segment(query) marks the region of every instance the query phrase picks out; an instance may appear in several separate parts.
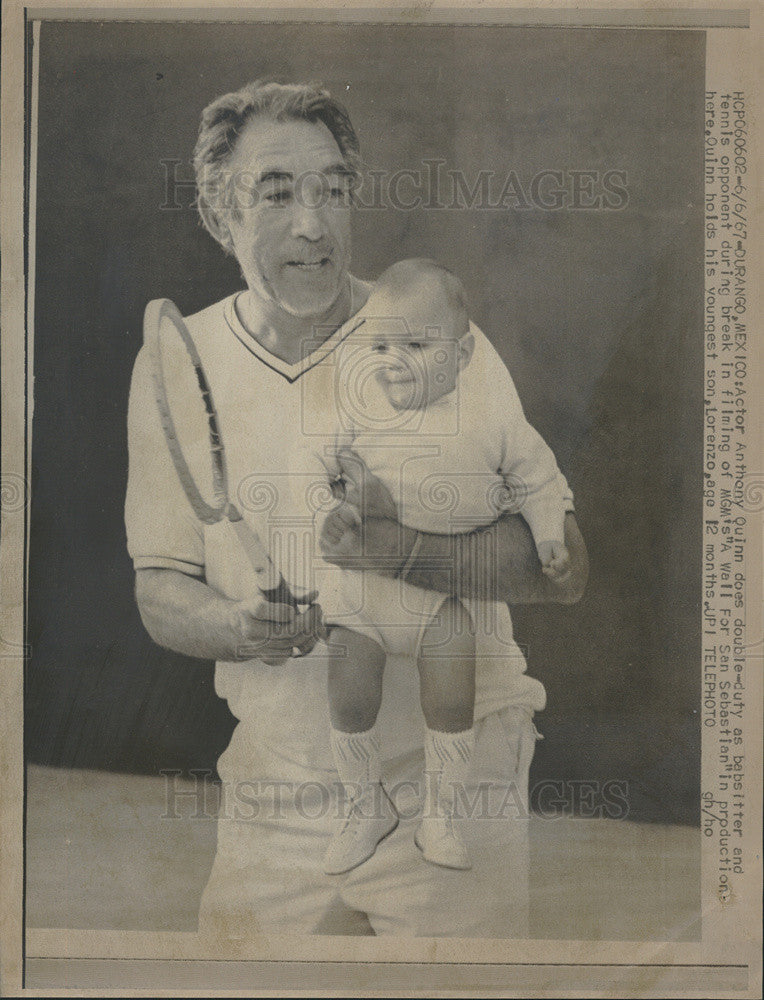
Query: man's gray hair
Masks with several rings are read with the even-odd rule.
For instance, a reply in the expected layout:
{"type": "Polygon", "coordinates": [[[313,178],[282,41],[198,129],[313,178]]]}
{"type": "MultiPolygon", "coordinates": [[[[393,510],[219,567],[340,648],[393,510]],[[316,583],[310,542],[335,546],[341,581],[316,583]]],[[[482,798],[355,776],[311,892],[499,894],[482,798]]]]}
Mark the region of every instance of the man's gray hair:
{"type": "Polygon", "coordinates": [[[231,237],[225,219],[230,212],[238,218],[238,207],[230,189],[230,177],[226,177],[226,169],[243,128],[258,114],[276,121],[303,120],[313,123],[321,122],[328,128],[337,143],[346,166],[356,178],[360,170],[360,153],[358,140],[346,109],[319,84],[283,84],[268,80],[256,80],[237,91],[221,96],[204,109],[194,153],[194,166],[197,188],[197,207],[204,226],[228,253],[232,253],[231,237]]]}

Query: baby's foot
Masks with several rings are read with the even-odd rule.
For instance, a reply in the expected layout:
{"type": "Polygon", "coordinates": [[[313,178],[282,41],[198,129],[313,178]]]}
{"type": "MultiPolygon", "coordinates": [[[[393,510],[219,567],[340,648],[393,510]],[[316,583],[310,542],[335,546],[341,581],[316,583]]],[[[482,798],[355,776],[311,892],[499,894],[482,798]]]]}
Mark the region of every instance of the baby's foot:
{"type": "Polygon", "coordinates": [[[472,867],[466,845],[454,827],[452,818],[448,816],[424,816],[414,836],[415,843],[427,861],[445,868],[468,870],[472,867]]]}
{"type": "Polygon", "coordinates": [[[372,785],[362,795],[348,803],[345,815],[338,821],[324,859],[323,872],[330,875],[342,874],[356,868],[374,854],[380,842],[393,832],[399,824],[399,814],[382,785],[372,785]]]}

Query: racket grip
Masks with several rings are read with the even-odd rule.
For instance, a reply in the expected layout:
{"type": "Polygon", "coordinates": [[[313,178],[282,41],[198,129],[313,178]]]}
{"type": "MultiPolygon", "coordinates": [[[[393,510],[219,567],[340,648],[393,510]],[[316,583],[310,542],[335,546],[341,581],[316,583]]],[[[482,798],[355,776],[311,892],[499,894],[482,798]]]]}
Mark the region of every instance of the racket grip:
{"type": "MultiPolygon", "coordinates": [[[[282,578],[278,586],[270,590],[261,592],[263,596],[269,603],[282,604],[292,607],[295,611],[299,611],[300,607],[297,600],[288,587],[286,583],[282,578]]],[[[294,658],[300,658],[308,654],[314,647],[316,640],[312,639],[302,647],[300,646],[294,646],[292,652],[294,658]]]]}

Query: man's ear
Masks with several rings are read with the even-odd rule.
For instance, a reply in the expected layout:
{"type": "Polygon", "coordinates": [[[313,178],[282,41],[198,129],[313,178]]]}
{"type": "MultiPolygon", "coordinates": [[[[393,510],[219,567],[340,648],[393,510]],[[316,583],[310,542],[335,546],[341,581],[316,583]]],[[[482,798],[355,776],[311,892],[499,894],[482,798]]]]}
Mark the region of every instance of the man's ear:
{"type": "Polygon", "coordinates": [[[471,332],[467,332],[458,342],[458,371],[461,372],[470,363],[474,349],[474,336],[471,332]]]}
{"type": "Polygon", "coordinates": [[[222,219],[215,217],[213,221],[209,225],[210,230],[215,238],[226,254],[235,257],[232,238],[228,226],[222,219]]]}

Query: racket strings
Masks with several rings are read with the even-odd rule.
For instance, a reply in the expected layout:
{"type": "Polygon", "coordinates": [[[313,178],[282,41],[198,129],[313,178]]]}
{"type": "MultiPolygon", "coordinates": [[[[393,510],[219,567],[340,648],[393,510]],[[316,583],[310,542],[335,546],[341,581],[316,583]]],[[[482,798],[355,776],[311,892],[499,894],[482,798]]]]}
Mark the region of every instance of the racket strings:
{"type": "Polygon", "coordinates": [[[174,455],[184,489],[197,516],[208,524],[221,519],[228,502],[225,452],[211,389],[195,348],[169,316],[162,318],[158,340],[160,384],[159,389],[164,402],[162,424],[174,455]]]}
{"type": "MultiPolygon", "coordinates": [[[[195,515],[205,524],[214,524],[225,518],[229,521],[255,574],[257,586],[262,593],[270,593],[280,586],[283,603],[295,603],[260,537],[244,521],[241,514],[229,500],[225,450],[212,393],[195,343],[176,307],[168,300],[156,300],[147,307],[144,323],[144,337],[150,352],[155,392],[162,427],[179,482],[195,515]]],[[[296,539],[288,539],[286,561],[300,563],[294,551],[296,539]]]]}
{"type": "Polygon", "coordinates": [[[213,477],[212,486],[213,494],[218,504],[223,507],[227,504],[228,496],[224,447],[218,425],[217,414],[209,384],[201,364],[193,355],[184,336],[183,341],[190,360],[193,365],[199,389],[206,413],[212,463],[212,473],[213,477]]]}

